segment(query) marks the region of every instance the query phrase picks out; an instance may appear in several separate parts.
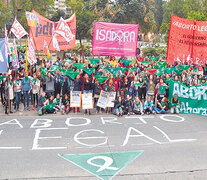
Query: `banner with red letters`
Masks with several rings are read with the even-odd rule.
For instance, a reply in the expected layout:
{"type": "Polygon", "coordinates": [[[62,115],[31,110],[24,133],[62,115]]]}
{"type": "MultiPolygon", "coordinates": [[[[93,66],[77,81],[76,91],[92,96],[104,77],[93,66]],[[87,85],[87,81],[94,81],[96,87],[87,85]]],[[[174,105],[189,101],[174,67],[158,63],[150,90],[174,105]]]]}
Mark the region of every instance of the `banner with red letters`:
{"type": "Polygon", "coordinates": [[[123,56],[128,57],[126,56],[132,57],[136,56],[137,51],[137,47],[138,33],[139,25],[133,24],[123,24],[113,23],[99,22],[95,22],[94,27],[93,43],[92,50],[92,54],[96,55],[115,56],[123,56]]]}
{"type": "MultiPolygon", "coordinates": [[[[30,30],[29,35],[30,37],[33,41],[35,46],[35,50],[43,50],[44,44],[44,40],[46,40],[48,47],[50,51],[54,51],[56,50],[53,46],[52,35],[54,34],[54,30],[58,24],[58,22],[54,22],[42,16],[35,11],[33,9],[32,13],[36,15],[39,21],[38,26],[34,27],[30,26],[30,30]]],[[[60,50],[74,49],[75,48],[76,36],[76,15],[74,14],[68,19],[64,20],[68,25],[74,38],[70,39],[70,41],[66,41],[66,39],[62,36],[61,35],[56,33],[56,39],[57,39],[60,50]]],[[[65,28],[63,27],[62,27],[63,29],[65,28]]]]}
{"type": "Polygon", "coordinates": [[[175,60],[176,61],[180,64],[181,63],[195,64],[197,63],[202,65],[206,63],[207,63],[207,21],[195,21],[182,18],[175,16],[171,16],[171,20],[168,43],[167,60],[170,64],[174,64],[175,60]]]}

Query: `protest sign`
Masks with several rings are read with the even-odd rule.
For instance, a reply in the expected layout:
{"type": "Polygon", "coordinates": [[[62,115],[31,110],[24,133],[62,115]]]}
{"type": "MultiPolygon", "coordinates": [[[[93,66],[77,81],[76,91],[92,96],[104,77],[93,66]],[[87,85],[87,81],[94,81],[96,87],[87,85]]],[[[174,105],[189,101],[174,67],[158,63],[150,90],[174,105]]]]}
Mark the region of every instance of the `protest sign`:
{"type": "Polygon", "coordinates": [[[113,108],[114,106],[114,101],[116,97],[116,92],[110,92],[109,95],[107,103],[107,107],[109,107],[113,108]]]}
{"type": "Polygon", "coordinates": [[[180,109],[180,113],[189,114],[195,114],[202,115],[207,117],[207,85],[201,86],[192,86],[188,87],[179,82],[175,82],[171,80],[169,86],[169,97],[170,103],[175,93],[176,94],[177,94],[179,100],[180,106],[179,111],[180,109]]]}
{"type": "Polygon", "coordinates": [[[92,50],[92,54],[96,55],[113,56],[122,56],[126,57],[127,56],[135,57],[137,52],[137,47],[138,33],[139,25],[133,24],[123,24],[113,23],[99,22],[95,22],[94,27],[93,43],[92,50]]]}
{"type": "Polygon", "coordinates": [[[169,35],[167,56],[167,60],[170,64],[174,64],[175,61],[179,61],[181,63],[186,63],[193,64],[198,63],[202,65],[206,63],[207,61],[207,42],[206,44],[207,36],[206,38],[207,32],[207,21],[195,21],[182,18],[176,16],[172,16],[171,21],[169,35]]]}
{"type": "Polygon", "coordinates": [[[93,100],[92,93],[83,93],[82,96],[82,109],[93,109],[93,100]]]}
{"type": "Polygon", "coordinates": [[[70,96],[70,107],[81,107],[81,91],[71,91],[70,96]]]}
{"type": "Polygon", "coordinates": [[[101,91],[97,104],[97,106],[105,109],[106,108],[109,95],[109,93],[104,91],[101,91]]]}

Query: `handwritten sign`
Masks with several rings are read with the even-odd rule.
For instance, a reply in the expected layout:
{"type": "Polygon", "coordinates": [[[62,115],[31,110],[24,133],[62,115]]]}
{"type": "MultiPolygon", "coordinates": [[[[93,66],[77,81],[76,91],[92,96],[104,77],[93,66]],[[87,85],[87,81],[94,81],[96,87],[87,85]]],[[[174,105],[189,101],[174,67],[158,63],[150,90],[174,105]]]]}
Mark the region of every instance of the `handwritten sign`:
{"type": "Polygon", "coordinates": [[[70,94],[70,107],[81,107],[81,92],[79,91],[72,91],[70,94]]]}
{"type": "Polygon", "coordinates": [[[107,101],[109,96],[109,93],[104,91],[101,91],[97,104],[97,106],[105,109],[107,105],[107,101]]]}
{"type": "Polygon", "coordinates": [[[82,94],[82,109],[93,109],[93,100],[92,93],[86,93],[82,94]]]}
{"type": "Polygon", "coordinates": [[[113,109],[114,105],[114,101],[116,97],[116,92],[111,92],[110,91],[109,96],[107,103],[107,107],[112,107],[113,109]]]}

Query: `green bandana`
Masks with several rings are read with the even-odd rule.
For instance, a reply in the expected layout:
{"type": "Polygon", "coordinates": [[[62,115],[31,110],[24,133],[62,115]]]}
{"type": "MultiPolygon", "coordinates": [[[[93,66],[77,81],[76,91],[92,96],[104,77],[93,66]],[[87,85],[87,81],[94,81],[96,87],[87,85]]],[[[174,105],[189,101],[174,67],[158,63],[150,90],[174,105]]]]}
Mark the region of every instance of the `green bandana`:
{"type": "Polygon", "coordinates": [[[109,72],[115,76],[116,76],[117,72],[122,68],[116,68],[106,67],[105,69],[109,71],[109,72]]]}
{"type": "Polygon", "coordinates": [[[167,64],[167,62],[158,62],[158,65],[163,66],[165,67],[167,64]]]}
{"type": "Polygon", "coordinates": [[[108,76],[104,76],[94,75],[94,77],[99,81],[97,82],[101,83],[108,79],[109,77],[108,76]]]}
{"type": "Polygon", "coordinates": [[[174,70],[175,72],[175,68],[164,68],[164,73],[168,73],[171,74],[174,70]]]}
{"type": "Polygon", "coordinates": [[[33,79],[33,84],[35,85],[37,81],[37,77],[36,79],[33,79]]]}
{"type": "Polygon", "coordinates": [[[49,105],[47,105],[43,107],[45,110],[49,110],[50,111],[55,107],[55,103],[49,102],[49,105]]]}
{"type": "Polygon", "coordinates": [[[29,81],[28,80],[28,77],[25,77],[25,82],[29,81]]]}
{"type": "Polygon", "coordinates": [[[188,70],[186,69],[190,68],[190,65],[178,65],[177,67],[181,69],[183,71],[184,70],[188,70]]]}
{"type": "Polygon", "coordinates": [[[88,69],[84,68],[83,69],[87,74],[91,75],[95,69],[96,68],[92,68],[88,69]]]}
{"type": "Polygon", "coordinates": [[[74,80],[76,77],[76,76],[80,74],[81,73],[75,72],[70,72],[66,74],[68,75],[68,76],[74,80]]]}
{"type": "Polygon", "coordinates": [[[139,68],[131,68],[130,72],[137,72],[137,69],[139,68]]]}
{"type": "Polygon", "coordinates": [[[139,83],[134,83],[134,85],[139,87],[144,83],[141,83],[137,82],[139,83]]]}
{"type": "Polygon", "coordinates": [[[60,102],[60,98],[58,99],[59,98],[54,99],[56,100],[56,104],[59,104],[60,102]]]}
{"type": "Polygon", "coordinates": [[[11,81],[9,81],[10,86],[14,85],[13,84],[13,82],[11,81]]]}
{"type": "Polygon", "coordinates": [[[148,66],[150,63],[150,61],[138,61],[145,66],[148,66]]]}
{"type": "Polygon", "coordinates": [[[121,60],[121,62],[126,66],[128,66],[134,61],[130,60],[121,60]]]}
{"type": "Polygon", "coordinates": [[[159,90],[162,95],[165,91],[166,87],[167,86],[159,86],[159,90]]]}
{"type": "Polygon", "coordinates": [[[151,61],[156,61],[160,59],[160,57],[155,57],[149,56],[149,59],[153,60],[151,61]]]}
{"type": "Polygon", "coordinates": [[[100,59],[90,58],[89,57],[89,61],[90,61],[92,65],[94,65],[100,62],[100,59]]]}
{"type": "Polygon", "coordinates": [[[83,69],[85,64],[86,63],[76,63],[72,65],[78,69],[83,69]]]}

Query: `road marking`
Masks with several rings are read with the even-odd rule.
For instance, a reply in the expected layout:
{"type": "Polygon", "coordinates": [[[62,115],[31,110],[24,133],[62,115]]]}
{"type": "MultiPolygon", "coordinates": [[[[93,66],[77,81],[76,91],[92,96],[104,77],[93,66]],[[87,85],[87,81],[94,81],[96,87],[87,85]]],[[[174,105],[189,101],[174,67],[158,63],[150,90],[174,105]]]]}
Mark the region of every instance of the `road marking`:
{"type": "Polygon", "coordinates": [[[60,157],[85,170],[103,180],[110,180],[115,176],[124,168],[127,166],[139,156],[144,152],[141,149],[140,151],[132,152],[114,152],[108,153],[88,154],[64,154],[62,155],[58,154],[60,157]]]}

